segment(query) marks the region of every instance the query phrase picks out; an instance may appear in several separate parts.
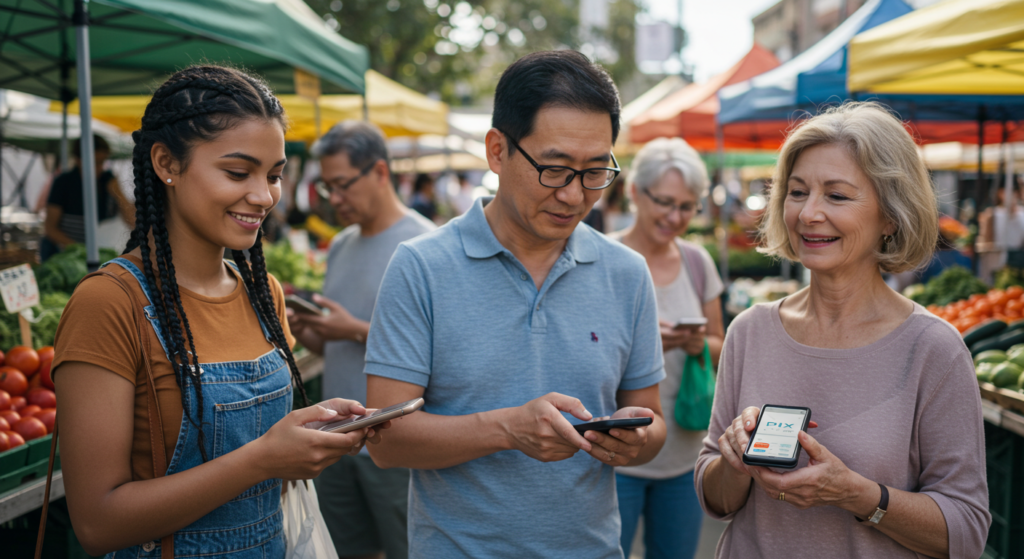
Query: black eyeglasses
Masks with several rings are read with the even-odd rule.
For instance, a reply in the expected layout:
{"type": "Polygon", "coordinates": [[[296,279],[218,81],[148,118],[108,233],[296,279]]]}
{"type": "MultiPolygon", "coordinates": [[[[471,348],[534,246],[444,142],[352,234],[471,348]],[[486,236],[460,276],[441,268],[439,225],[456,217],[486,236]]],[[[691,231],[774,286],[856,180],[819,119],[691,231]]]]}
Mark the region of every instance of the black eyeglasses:
{"type": "Polygon", "coordinates": [[[543,186],[551,188],[561,188],[570,184],[578,174],[581,178],[582,185],[586,190],[603,190],[612,184],[621,171],[613,154],[610,154],[615,168],[591,168],[579,170],[564,166],[540,165],[521,148],[509,135],[502,132],[508,140],[537,170],[539,174],[539,181],[543,186]]]}
{"type": "Polygon", "coordinates": [[[640,190],[666,214],[671,214],[673,211],[678,209],[683,214],[689,214],[699,210],[701,207],[699,203],[690,202],[686,202],[676,205],[672,201],[663,199],[655,196],[649,192],[646,188],[640,190]]]}
{"type": "Polygon", "coordinates": [[[314,187],[319,195],[326,199],[330,198],[333,193],[343,193],[353,184],[372,170],[380,159],[376,159],[360,171],[358,175],[343,182],[332,181],[332,184],[322,179],[317,179],[314,183],[314,187]]]}

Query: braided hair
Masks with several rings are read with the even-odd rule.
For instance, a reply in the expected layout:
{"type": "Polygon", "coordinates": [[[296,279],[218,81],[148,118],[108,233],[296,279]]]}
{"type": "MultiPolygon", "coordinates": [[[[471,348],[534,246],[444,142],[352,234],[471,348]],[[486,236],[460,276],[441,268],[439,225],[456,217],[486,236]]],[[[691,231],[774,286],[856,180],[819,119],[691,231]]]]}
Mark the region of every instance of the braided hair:
{"type": "MultiPolygon", "coordinates": [[[[248,119],[279,122],[284,127],[284,112],[280,103],[263,81],[237,69],[207,65],[193,67],[177,72],[158,88],[146,108],[141,129],[134,132],[133,168],[134,172],[136,223],[124,253],[140,248],[144,274],[148,284],[157,288],[154,305],[160,327],[165,335],[186,418],[198,430],[200,451],[204,462],[208,460],[203,419],[203,399],[200,375],[202,371],[190,326],[181,302],[166,222],[166,186],[156,177],[150,152],[155,143],[162,143],[184,170],[194,144],[213,140],[221,133],[248,119]],[[185,397],[189,390],[194,390],[199,416],[193,418],[185,397]]],[[[279,319],[270,289],[260,230],[255,243],[248,251],[233,250],[233,257],[254,308],[268,329],[277,348],[286,357],[294,383],[305,405],[309,404],[296,364],[279,319]]]]}

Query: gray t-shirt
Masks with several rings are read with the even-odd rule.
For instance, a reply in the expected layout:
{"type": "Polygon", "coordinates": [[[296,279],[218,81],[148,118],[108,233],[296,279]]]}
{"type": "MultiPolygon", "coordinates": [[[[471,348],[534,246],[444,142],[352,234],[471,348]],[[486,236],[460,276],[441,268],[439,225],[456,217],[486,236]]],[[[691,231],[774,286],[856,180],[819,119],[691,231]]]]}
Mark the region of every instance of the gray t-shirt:
{"type": "MultiPolygon", "coordinates": [[[[367,321],[371,319],[378,291],[385,271],[395,250],[400,243],[435,229],[436,225],[415,212],[408,212],[406,216],[381,233],[370,237],[362,236],[359,226],[355,225],[346,228],[333,239],[329,251],[323,295],[343,306],[357,319],[367,321]]],[[[351,340],[327,341],[324,347],[323,398],[351,398],[365,404],[366,398],[366,378],[364,373],[365,345],[351,340]]]]}
{"type": "MultiPolygon", "coordinates": [[[[686,361],[686,353],[679,347],[664,352],[666,377],[659,385],[660,399],[667,429],[665,443],[658,455],[651,461],[639,466],[617,468],[618,473],[635,477],[651,479],[666,479],[683,475],[693,470],[708,431],[692,431],[683,429],[674,419],[675,404],[680,387],[683,367],[686,361]]],[[[659,319],[673,323],[683,318],[703,317],[703,304],[714,300],[720,296],[724,289],[723,283],[717,272],[715,264],[708,252],[702,247],[698,247],[704,266],[704,286],[703,301],[698,300],[698,296],[691,280],[691,272],[686,269],[685,261],[681,262],[680,270],[676,278],[668,285],[655,287],[659,319]]]]}
{"type": "MultiPolygon", "coordinates": [[[[985,446],[980,396],[971,357],[958,331],[917,304],[907,321],[880,340],[857,349],[826,349],[802,345],[787,334],[778,312],[784,300],[756,305],[740,314],[729,327],[721,357],[710,429],[696,466],[695,487],[703,508],[712,518],[732,520],[718,544],[716,558],[750,559],[762,557],[809,558],[922,558],[880,531],[859,524],[850,513],[837,507],[823,506],[800,510],[791,504],[773,499],[758,487],[751,491],[745,505],[731,515],[718,515],[708,509],[701,486],[709,463],[721,456],[717,440],[745,407],[769,404],[809,407],[819,427],[809,433],[851,470],[886,487],[928,495],[937,503],[947,523],[950,558],[981,557],[991,521],[986,480],[985,446]]],[[[808,455],[802,451],[798,467],[807,467],[808,455]]]]}

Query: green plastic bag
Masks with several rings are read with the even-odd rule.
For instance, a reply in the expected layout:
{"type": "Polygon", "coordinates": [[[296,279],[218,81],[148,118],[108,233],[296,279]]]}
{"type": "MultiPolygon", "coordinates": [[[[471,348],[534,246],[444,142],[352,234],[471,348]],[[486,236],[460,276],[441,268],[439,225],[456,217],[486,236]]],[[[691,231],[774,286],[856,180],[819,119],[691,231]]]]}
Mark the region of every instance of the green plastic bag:
{"type": "Polygon", "coordinates": [[[674,412],[675,419],[679,426],[686,430],[699,431],[707,430],[709,426],[714,395],[715,381],[710,353],[706,342],[701,357],[688,355],[683,368],[680,387],[676,400],[674,412]]]}

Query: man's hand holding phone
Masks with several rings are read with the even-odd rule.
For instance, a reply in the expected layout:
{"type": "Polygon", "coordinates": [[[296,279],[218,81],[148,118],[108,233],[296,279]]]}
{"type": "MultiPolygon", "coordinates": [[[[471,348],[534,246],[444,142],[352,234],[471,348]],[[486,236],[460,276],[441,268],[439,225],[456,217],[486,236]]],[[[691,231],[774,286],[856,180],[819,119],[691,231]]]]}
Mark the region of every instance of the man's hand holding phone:
{"type": "Polygon", "coordinates": [[[558,393],[550,393],[518,407],[505,410],[508,414],[501,422],[511,448],[517,450],[541,462],[550,462],[564,460],[572,457],[578,450],[591,451],[592,447],[591,443],[576,431],[573,426],[560,412],[566,412],[583,421],[588,421],[593,417],[578,399],[558,393]]]}
{"type": "Polygon", "coordinates": [[[312,299],[315,304],[327,309],[330,313],[323,315],[295,313],[290,308],[288,313],[289,325],[294,332],[300,332],[308,328],[325,340],[339,340],[348,339],[364,343],[369,329],[369,324],[354,317],[340,304],[318,294],[313,294],[312,299]]]}
{"type": "MultiPolygon", "coordinates": [[[[641,426],[633,429],[613,428],[607,434],[589,430],[584,433],[584,437],[592,443],[592,448],[587,451],[591,456],[603,463],[613,466],[622,466],[626,465],[638,456],[641,450],[647,442],[647,427],[641,426]]],[[[654,412],[648,408],[636,407],[625,407],[616,411],[612,416],[598,419],[654,418],[654,412]]]]}

